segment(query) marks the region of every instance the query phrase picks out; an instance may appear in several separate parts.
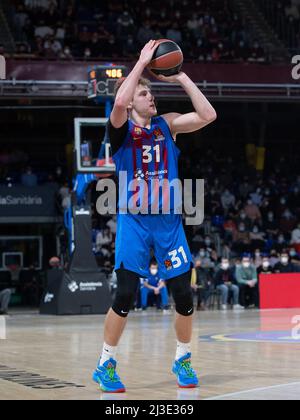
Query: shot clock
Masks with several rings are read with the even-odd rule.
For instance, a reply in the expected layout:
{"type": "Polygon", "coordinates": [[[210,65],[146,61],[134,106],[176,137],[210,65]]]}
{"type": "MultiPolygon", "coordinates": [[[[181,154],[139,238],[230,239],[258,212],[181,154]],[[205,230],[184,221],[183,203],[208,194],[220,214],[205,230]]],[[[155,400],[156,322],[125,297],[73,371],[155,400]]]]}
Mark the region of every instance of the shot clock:
{"type": "Polygon", "coordinates": [[[114,95],[114,87],[116,82],[120,79],[127,76],[127,67],[112,64],[110,65],[103,65],[95,66],[89,69],[88,74],[88,83],[89,81],[88,90],[88,98],[91,99],[101,97],[110,97],[114,95]]]}

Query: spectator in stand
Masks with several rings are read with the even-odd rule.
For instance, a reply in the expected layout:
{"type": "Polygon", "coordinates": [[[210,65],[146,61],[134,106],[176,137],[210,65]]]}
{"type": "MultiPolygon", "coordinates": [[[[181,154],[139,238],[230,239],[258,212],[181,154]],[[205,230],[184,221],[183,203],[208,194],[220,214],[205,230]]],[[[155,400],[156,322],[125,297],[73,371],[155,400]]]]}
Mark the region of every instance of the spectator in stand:
{"type": "Polygon", "coordinates": [[[267,213],[267,220],[264,220],[263,227],[264,231],[268,234],[273,236],[277,236],[279,232],[278,225],[275,220],[274,214],[272,211],[267,213]]]}
{"type": "Polygon", "coordinates": [[[202,266],[202,261],[199,259],[195,261],[195,267],[192,272],[192,288],[197,296],[197,311],[201,310],[205,310],[207,306],[207,303],[212,293],[213,289],[213,284],[211,276],[209,270],[208,270],[202,266]]]}
{"type": "Polygon", "coordinates": [[[242,210],[239,215],[237,219],[237,223],[239,227],[242,223],[245,228],[245,231],[250,231],[253,225],[252,221],[247,215],[244,210],[242,210]]]}
{"type": "Polygon", "coordinates": [[[295,266],[290,261],[289,253],[287,251],[283,251],[281,254],[280,258],[280,262],[275,265],[274,270],[275,273],[292,273],[296,272],[295,266]]]}
{"type": "Polygon", "coordinates": [[[106,225],[110,230],[113,235],[116,235],[117,225],[117,217],[114,215],[106,224],[106,225]]]}
{"type": "Polygon", "coordinates": [[[226,189],[222,195],[221,196],[221,201],[226,217],[230,209],[234,207],[236,202],[235,196],[231,193],[229,189],[226,189]]]}
{"type": "Polygon", "coordinates": [[[235,233],[233,239],[233,243],[232,247],[234,251],[240,254],[246,252],[250,250],[250,237],[249,232],[246,231],[246,227],[245,224],[241,223],[238,228],[238,232],[235,233]]]}
{"type": "Polygon", "coordinates": [[[111,245],[112,241],[113,241],[113,237],[111,233],[109,228],[107,227],[98,233],[96,237],[96,252],[100,252],[103,247],[103,246],[107,246],[111,245]]]}
{"type": "Polygon", "coordinates": [[[2,289],[0,285],[0,315],[7,315],[8,313],[8,309],[12,294],[11,289],[6,288],[2,289]]]}
{"type": "Polygon", "coordinates": [[[262,255],[260,249],[256,249],[254,255],[254,264],[256,268],[260,267],[262,264],[263,258],[262,260],[262,255]]]}
{"type": "Polygon", "coordinates": [[[278,255],[276,250],[272,249],[270,253],[270,263],[273,270],[275,266],[278,262],[279,264],[280,259],[278,255]]]}
{"type": "Polygon", "coordinates": [[[300,265],[300,259],[299,255],[296,250],[295,248],[291,248],[289,251],[290,260],[291,262],[295,267],[296,271],[299,271],[300,265]]]}
{"type": "Polygon", "coordinates": [[[245,207],[244,211],[245,211],[247,217],[254,223],[262,224],[261,223],[262,217],[258,206],[256,204],[255,205],[251,199],[248,199],[247,204],[245,207]]]}
{"type": "Polygon", "coordinates": [[[291,209],[286,209],[283,213],[279,223],[279,226],[282,232],[284,233],[288,233],[292,231],[295,227],[297,223],[297,219],[296,218],[290,210],[291,209]]]}
{"type": "Polygon", "coordinates": [[[262,260],[262,264],[259,266],[257,270],[258,276],[261,274],[273,274],[274,272],[274,270],[271,264],[270,260],[268,256],[263,256],[262,260]]]}
{"type": "Polygon", "coordinates": [[[236,268],[236,278],[240,288],[240,302],[242,306],[246,308],[259,307],[258,296],[258,284],[257,271],[255,267],[251,262],[251,255],[247,254],[244,254],[241,266],[236,268]]]}
{"type": "Polygon", "coordinates": [[[239,288],[236,281],[234,274],[231,269],[229,261],[227,258],[223,258],[221,262],[220,269],[216,273],[214,278],[214,282],[217,289],[221,294],[222,300],[222,310],[226,311],[228,302],[229,294],[231,291],[233,294],[233,306],[234,310],[245,309],[239,305],[239,288]]]}
{"type": "Polygon", "coordinates": [[[292,231],[291,244],[291,245],[296,246],[296,245],[300,245],[300,224],[298,224],[298,226],[292,231]]]}
{"type": "Polygon", "coordinates": [[[265,246],[265,233],[263,233],[260,229],[258,225],[254,225],[253,229],[252,230],[249,235],[251,243],[251,249],[252,253],[255,249],[255,248],[259,248],[263,249],[265,246]]]}
{"type": "Polygon", "coordinates": [[[233,240],[234,235],[236,235],[237,231],[237,226],[232,217],[228,217],[225,222],[223,226],[225,235],[224,238],[225,242],[232,242],[233,240]]]}
{"type": "Polygon", "coordinates": [[[150,266],[150,276],[144,280],[141,289],[141,298],[142,310],[145,311],[148,305],[147,302],[149,294],[153,294],[157,297],[161,295],[162,307],[165,312],[168,308],[168,303],[169,301],[167,289],[165,282],[159,277],[158,272],[158,266],[156,262],[152,262],[150,266]]]}

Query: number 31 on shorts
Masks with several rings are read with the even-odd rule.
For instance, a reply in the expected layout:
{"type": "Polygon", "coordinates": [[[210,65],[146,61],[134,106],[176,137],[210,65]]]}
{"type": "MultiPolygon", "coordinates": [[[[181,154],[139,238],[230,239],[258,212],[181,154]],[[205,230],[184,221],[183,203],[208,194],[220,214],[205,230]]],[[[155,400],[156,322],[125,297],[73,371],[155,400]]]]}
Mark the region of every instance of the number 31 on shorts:
{"type": "Polygon", "coordinates": [[[169,252],[169,256],[171,257],[172,264],[174,269],[178,268],[182,265],[182,261],[183,259],[184,263],[188,263],[188,259],[183,247],[182,245],[178,250],[176,250],[169,252]]]}

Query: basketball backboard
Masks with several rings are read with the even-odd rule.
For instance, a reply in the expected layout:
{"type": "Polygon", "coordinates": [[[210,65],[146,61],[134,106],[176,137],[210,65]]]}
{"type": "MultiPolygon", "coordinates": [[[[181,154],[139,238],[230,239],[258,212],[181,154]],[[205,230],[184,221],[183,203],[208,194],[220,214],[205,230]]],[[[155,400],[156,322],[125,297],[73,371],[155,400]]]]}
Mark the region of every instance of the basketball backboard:
{"type": "Polygon", "coordinates": [[[75,136],[75,152],[76,168],[78,173],[89,174],[93,173],[97,174],[101,173],[112,174],[115,172],[115,165],[112,160],[112,153],[109,139],[106,133],[106,126],[109,118],[77,118],[74,120],[75,136]]]}

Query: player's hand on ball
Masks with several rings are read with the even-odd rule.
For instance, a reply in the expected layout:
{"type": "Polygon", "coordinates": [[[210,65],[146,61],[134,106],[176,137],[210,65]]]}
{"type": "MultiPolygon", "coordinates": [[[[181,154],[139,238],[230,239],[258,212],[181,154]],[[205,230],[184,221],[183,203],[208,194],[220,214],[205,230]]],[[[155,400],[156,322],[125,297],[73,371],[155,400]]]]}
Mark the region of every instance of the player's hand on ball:
{"type": "Polygon", "coordinates": [[[169,76],[168,77],[161,75],[156,75],[156,76],[161,82],[176,83],[180,83],[180,81],[185,74],[186,73],[181,72],[175,75],[169,76]]]}
{"type": "Polygon", "coordinates": [[[154,40],[150,40],[144,47],[141,52],[139,61],[146,67],[151,61],[155,50],[156,48],[156,41],[154,40]]]}

